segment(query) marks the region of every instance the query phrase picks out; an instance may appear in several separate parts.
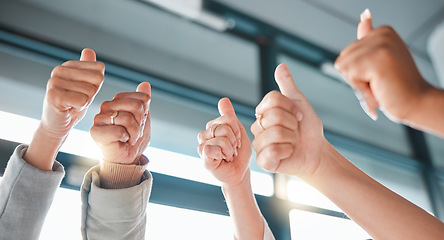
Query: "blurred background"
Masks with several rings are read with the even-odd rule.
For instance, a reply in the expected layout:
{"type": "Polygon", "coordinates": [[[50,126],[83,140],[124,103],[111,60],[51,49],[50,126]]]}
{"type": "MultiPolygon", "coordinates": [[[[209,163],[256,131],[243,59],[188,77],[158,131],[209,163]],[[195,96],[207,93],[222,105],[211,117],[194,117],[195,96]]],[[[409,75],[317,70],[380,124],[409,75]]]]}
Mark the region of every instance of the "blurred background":
{"type": "MultiPolygon", "coordinates": [[[[366,7],[371,10],[375,26],[391,25],[406,42],[423,76],[433,85],[444,87],[443,62],[439,62],[439,55],[443,57],[444,5],[443,0],[395,0],[391,1],[257,0],[125,0],[0,0],[0,172],[2,172],[14,148],[20,143],[29,143],[40,118],[46,83],[53,68],[66,60],[77,59],[81,50],[86,47],[94,49],[98,57],[106,66],[106,77],[102,88],[84,119],[71,134],[58,157],[65,167],[67,173],[46,221],[41,239],[80,239],[80,195],[78,190],[85,172],[99,161],[100,153],[88,133],[101,103],[124,91],[134,91],[138,83],[145,81],[152,83],[152,143],[146,153],[151,162],[148,167],[155,178],[148,211],[147,239],[232,239],[233,230],[218,182],[203,168],[197,153],[197,134],[205,128],[206,122],[218,116],[217,103],[220,97],[230,97],[241,121],[247,129],[254,121],[254,108],[266,93],[276,88],[273,77],[274,68],[281,62],[287,63],[297,84],[322,120],[328,140],[353,163],[379,182],[443,220],[444,216],[444,140],[391,122],[380,113],[377,121],[372,121],[362,110],[352,91],[333,68],[333,62],[341,50],[356,39],[356,30],[360,14],[366,7]]],[[[314,189],[296,178],[267,173],[258,167],[253,156],[251,164],[254,191],[261,209],[277,239],[366,239],[371,238],[327,199],[314,189]]]]}

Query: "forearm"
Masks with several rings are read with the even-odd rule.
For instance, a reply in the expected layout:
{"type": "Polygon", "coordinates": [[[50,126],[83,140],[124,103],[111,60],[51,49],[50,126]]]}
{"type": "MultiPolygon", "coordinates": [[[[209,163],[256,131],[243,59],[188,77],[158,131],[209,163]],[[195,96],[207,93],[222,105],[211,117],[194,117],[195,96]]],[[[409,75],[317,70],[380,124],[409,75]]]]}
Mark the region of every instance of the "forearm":
{"type": "Polygon", "coordinates": [[[418,101],[418,106],[415,112],[409,115],[408,119],[406,119],[407,124],[415,128],[423,130],[434,133],[440,135],[444,138],[444,90],[433,87],[430,87],[424,94],[421,100],[418,101]]]}
{"type": "Polygon", "coordinates": [[[247,239],[263,239],[264,235],[264,219],[258,207],[251,187],[250,178],[250,170],[248,170],[242,182],[235,186],[222,186],[222,188],[227,204],[230,214],[235,226],[235,237],[240,240],[247,239]]]}
{"type": "Polygon", "coordinates": [[[52,167],[54,163],[56,157],[61,146],[66,138],[66,136],[62,138],[52,138],[46,134],[44,130],[39,127],[36,131],[29,146],[27,151],[23,157],[24,160],[29,164],[41,170],[46,171],[52,171],[52,167]]]}
{"type": "Polygon", "coordinates": [[[428,213],[380,184],[368,176],[352,164],[335,150],[327,141],[323,156],[323,161],[331,163],[326,167],[320,169],[316,177],[306,180],[318,189],[339,207],[352,219],[370,234],[375,239],[383,240],[386,239],[440,239],[444,238],[444,224],[428,213]]]}

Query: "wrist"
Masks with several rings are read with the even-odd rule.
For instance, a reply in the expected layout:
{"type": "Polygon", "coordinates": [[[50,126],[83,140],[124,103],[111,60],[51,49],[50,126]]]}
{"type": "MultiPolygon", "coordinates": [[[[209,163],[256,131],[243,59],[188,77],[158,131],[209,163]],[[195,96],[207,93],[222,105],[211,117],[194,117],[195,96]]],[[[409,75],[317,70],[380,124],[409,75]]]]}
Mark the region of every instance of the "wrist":
{"type": "Polygon", "coordinates": [[[107,189],[119,189],[132,187],[137,185],[140,183],[142,176],[145,171],[148,161],[144,165],[130,164],[125,164],[113,163],[102,161],[100,165],[100,171],[101,187],[107,189]]]}
{"type": "Polygon", "coordinates": [[[41,170],[46,171],[52,171],[52,167],[59,150],[66,138],[66,136],[60,138],[56,138],[52,136],[48,135],[46,131],[42,129],[40,125],[35,132],[30,144],[23,158],[27,163],[41,170]]]}
{"type": "Polygon", "coordinates": [[[340,160],[342,156],[337,151],[324,137],[323,139],[319,156],[319,161],[318,165],[314,171],[310,174],[305,176],[298,176],[303,180],[310,184],[314,184],[325,181],[330,178],[334,171],[339,171],[341,165],[340,160]]]}
{"type": "Polygon", "coordinates": [[[424,89],[420,95],[417,100],[417,104],[412,108],[411,107],[410,113],[407,118],[402,121],[402,123],[416,129],[426,131],[444,136],[444,128],[442,124],[444,120],[444,115],[440,113],[437,109],[442,109],[442,106],[444,106],[444,90],[435,87],[429,84],[428,87],[424,89]]]}
{"type": "Polygon", "coordinates": [[[222,188],[224,192],[231,192],[240,191],[244,191],[247,189],[251,189],[250,173],[250,169],[248,168],[245,173],[244,175],[239,182],[235,183],[222,183],[222,188]]]}

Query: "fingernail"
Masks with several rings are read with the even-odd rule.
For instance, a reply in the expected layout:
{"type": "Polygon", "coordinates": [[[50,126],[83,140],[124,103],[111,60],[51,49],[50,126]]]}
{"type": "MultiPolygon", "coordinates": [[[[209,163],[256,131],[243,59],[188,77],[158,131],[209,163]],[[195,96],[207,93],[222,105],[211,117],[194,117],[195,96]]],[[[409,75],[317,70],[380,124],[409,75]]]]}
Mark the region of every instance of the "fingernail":
{"type": "Polygon", "coordinates": [[[363,100],[363,96],[362,92],[356,89],[353,89],[355,94],[355,95],[360,102],[361,102],[362,98],[363,100]]]}
{"type": "Polygon", "coordinates": [[[240,150],[241,146],[241,139],[239,137],[238,142],[238,147],[240,150]]]}
{"type": "Polygon", "coordinates": [[[299,112],[296,114],[296,118],[298,122],[302,121],[303,117],[303,114],[300,112],[299,112]]]}
{"type": "Polygon", "coordinates": [[[127,142],[129,140],[129,136],[126,134],[124,134],[121,139],[122,142],[127,142]]]}
{"type": "Polygon", "coordinates": [[[361,21],[363,21],[367,19],[370,19],[371,18],[371,14],[369,9],[367,8],[361,13],[360,17],[361,21]]]}
{"type": "Polygon", "coordinates": [[[222,158],[223,160],[227,160],[227,158],[223,152],[222,154],[222,158]]]}
{"type": "Polygon", "coordinates": [[[374,121],[378,120],[377,119],[377,115],[374,114],[370,112],[370,110],[367,103],[365,103],[367,102],[363,100],[359,102],[361,103],[360,104],[362,108],[369,117],[374,121]]]}
{"type": "Polygon", "coordinates": [[[237,158],[238,154],[237,147],[236,149],[235,147],[234,154],[237,158]]]}

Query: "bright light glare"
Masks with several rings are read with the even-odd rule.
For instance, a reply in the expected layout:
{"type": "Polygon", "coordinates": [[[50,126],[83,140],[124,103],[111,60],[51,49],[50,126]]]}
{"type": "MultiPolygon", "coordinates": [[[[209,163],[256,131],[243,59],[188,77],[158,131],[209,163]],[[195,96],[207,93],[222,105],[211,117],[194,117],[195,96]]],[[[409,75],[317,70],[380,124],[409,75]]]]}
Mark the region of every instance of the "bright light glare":
{"type": "MultiPolygon", "coordinates": [[[[151,147],[145,151],[146,156],[150,159],[149,168],[152,171],[174,176],[191,180],[219,186],[222,184],[210,174],[202,165],[201,159],[194,157],[151,147]]],[[[253,192],[260,195],[271,196],[273,193],[273,180],[271,175],[252,171],[251,174],[253,192]]]]}
{"type": "MultiPolygon", "coordinates": [[[[213,214],[149,203],[147,209],[147,218],[146,239],[211,239],[218,240],[233,239],[233,227],[230,219],[228,216],[213,214]]],[[[80,229],[81,223],[81,203],[79,191],[59,188],[55,196],[53,203],[45,221],[40,238],[42,240],[60,239],[62,235],[64,240],[77,240],[81,239],[81,233],[80,229]]]]}
{"type": "Polygon", "coordinates": [[[294,240],[328,239],[355,240],[372,238],[367,233],[351,220],[314,213],[298,210],[292,210],[290,213],[291,239],[294,240]]]}
{"type": "Polygon", "coordinates": [[[343,211],[316,189],[308,184],[299,179],[295,178],[291,178],[287,184],[287,188],[288,200],[294,202],[312,206],[323,208],[336,211],[342,212],[343,211]]]}
{"type": "Polygon", "coordinates": [[[172,207],[150,203],[148,206],[148,215],[146,239],[205,239],[220,240],[233,239],[234,233],[233,225],[229,216],[220,215],[172,207]]]}
{"type": "MultiPolygon", "coordinates": [[[[0,117],[2,124],[0,124],[0,138],[10,141],[28,144],[31,142],[33,135],[39,124],[39,120],[10,113],[0,111],[0,117]]],[[[68,137],[59,151],[99,160],[103,156],[88,132],[83,131],[76,129],[72,129],[68,137]]]]}
{"type": "MultiPolygon", "coordinates": [[[[200,159],[195,157],[185,155],[152,147],[148,147],[144,154],[151,160],[147,168],[151,171],[173,176],[214,185],[221,186],[220,182],[216,179],[204,168],[200,159]]],[[[0,124],[0,138],[11,141],[29,144],[35,131],[38,127],[39,121],[31,118],[0,111],[0,119],[2,119],[2,124],[0,124]]],[[[74,129],[70,133],[67,139],[61,148],[60,151],[89,158],[100,160],[102,157],[100,150],[96,145],[88,132],[74,129]]],[[[273,177],[269,174],[251,171],[253,193],[267,196],[272,196],[274,192],[273,183],[273,177]]]]}
{"type": "Polygon", "coordinates": [[[81,222],[81,209],[80,192],[76,190],[71,190],[63,188],[59,188],[55,195],[55,197],[47,216],[41,232],[40,239],[45,240],[59,239],[63,238],[65,240],[77,240],[82,239],[81,234],[80,228],[81,222]]]}

